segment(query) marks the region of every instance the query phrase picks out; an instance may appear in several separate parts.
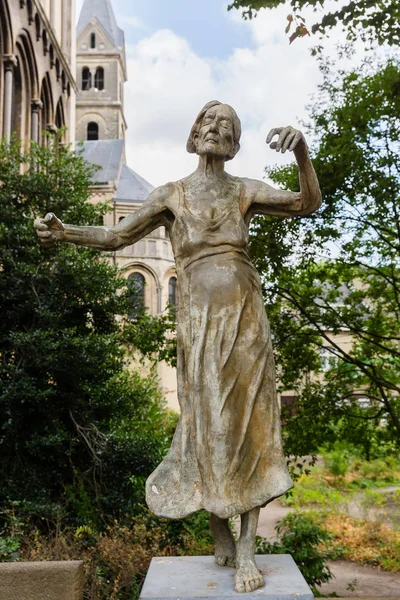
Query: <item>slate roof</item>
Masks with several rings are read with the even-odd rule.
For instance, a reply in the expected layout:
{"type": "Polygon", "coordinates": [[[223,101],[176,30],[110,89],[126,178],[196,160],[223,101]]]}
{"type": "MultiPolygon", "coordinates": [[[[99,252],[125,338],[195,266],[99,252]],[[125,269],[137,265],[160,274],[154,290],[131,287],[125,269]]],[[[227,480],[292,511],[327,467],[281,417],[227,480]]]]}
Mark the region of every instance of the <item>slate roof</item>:
{"type": "Polygon", "coordinates": [[[116,201],[131,202],[144,202],[149,194],[154,188],[152,185],[131,169],[125,164],[123,164],[116,194],[116,201]]]}
{"type": "Polygon", "coordinates": [[[120,176],[121,166],[123,160],[124,140],[99,140],[97,141],[87,141],[83,142],[83,155],[84,159],[93,164],[102,167],[93,175],[93,183],[98,184],[105,184],[118,181],[120,176]]]}
{"type": "Polygon", "coordinates": [[[77,28],[78,36],[88,24],[93,16],[98,22],[109,36],[113,43],[116,47],[122,49],[124,45],[124,32],[118,27],[113,9],[111,4],[111,0],[84,0],[83,6],[79,18],[77,28]]]}
{"type": "Polygon", "coordinates": [[[105,185],[114,182],[117,187],[115,201],[138,203],[144,202],[154,187],[148,182],[123,163],[124,145],[124,140],[99,140],[97,141],[85,141],[82,145],[84,159],[93,164],[100,166],[100,169],[93,174],[93,183],[99,185],[105,185]]]}

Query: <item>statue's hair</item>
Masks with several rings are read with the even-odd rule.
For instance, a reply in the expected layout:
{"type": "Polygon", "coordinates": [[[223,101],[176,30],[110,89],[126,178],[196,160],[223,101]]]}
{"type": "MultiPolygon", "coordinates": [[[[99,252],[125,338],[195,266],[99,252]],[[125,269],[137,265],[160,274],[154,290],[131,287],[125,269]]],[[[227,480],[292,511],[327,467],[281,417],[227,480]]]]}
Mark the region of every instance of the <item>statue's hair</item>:
{"type": "MultiPolygon", "coordinates": [[[[186,148],[189,153],[196,153],[196,146],[194,138],[198,135],[204,117],[207,111],[214,106],[223,105],[221,102],[214,100],[209,102],[201,109],[191,129],[187,142],[186,148]]],[[[228,108],[231,114],[234,137],[234,147],[232,151],[225,159],[226,161],[234,158],[240,148],[241,124],[240,120],[235,111],[230,105],[225,104],[228,108]]]]}

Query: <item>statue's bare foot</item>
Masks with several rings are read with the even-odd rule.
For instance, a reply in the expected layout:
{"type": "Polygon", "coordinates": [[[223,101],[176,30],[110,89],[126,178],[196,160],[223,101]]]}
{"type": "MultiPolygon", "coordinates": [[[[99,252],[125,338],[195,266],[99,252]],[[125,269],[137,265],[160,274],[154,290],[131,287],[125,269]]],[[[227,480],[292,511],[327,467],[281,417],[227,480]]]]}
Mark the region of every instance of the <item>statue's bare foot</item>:
{"type": "Polygon", "coordinates": [[[224,549],[218,550],[216,546],[215,553],[215,562],[220,566],[235,567],[236,563],[236,555],[235,550],[228,552],[224,549]]]}
{"type": "Polygon", "coordinates": [[[227,519],[222,519],[212,514],[210,522],[215,544],[215,563],[221,566],[235,567],[236,561],[236,545],[227,519]]]}
{"type": "Polygon", "coordinates": [[[241,593],[246,593],[251,592],[263,586],[265,582],[263,576],[253,560],[248,560],[239,566],[238,567],[235,576],[235,591],[241,593]]]}
{"type": "Polygon", "coordinates": [[[215,557],[215,562],[220,566],[235,567],[236,560],[235,555],[230,556],[225,554],[217,554],[216,552],[215,557]]]}

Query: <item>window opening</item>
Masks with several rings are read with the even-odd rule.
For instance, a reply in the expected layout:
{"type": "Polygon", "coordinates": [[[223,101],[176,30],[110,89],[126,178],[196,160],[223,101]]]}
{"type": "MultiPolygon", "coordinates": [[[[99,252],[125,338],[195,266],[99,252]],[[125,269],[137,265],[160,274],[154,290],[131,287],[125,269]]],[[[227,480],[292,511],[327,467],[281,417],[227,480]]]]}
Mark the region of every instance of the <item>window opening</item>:
{"type": "Polygon", "coordinates": [[[168,287],[168,297],[169,303],[170,305],[175,307],[176,305],[176,296],[177,282],[177,278],[172,276],[169,280],[168,287]]]}
{"type": "Polygon", "coordinates": [[[135,272],[130,274],[128,278],[128,283],[130,295],[131,303],[131,307],[129,315],[129,318],[132,319],[136,318],[140,312],[144,310],[145,304],[145,278],[141,273],[135,272]]]}
{"type": "Polygon", "coordinates": [[[90,141],[98,140],[99,138],[99,127],[97,123],[95,122],[89,122],[87,128],[87,140],[90,141]]]}
{"type": "Polygon", "coordinates": [[[84,67],[82,70],[82,90],[89,90],[91,87],[91,73],[88,67],[84,67]]]}
{"type": "Polygon", "coordinates": [[[96,47],[96,37],[95,33],[91,33],[90,38],[90,48],[93,49],[96,47]]]}
{"type": "Polygon", "coordinates": [[[102,67],[98,67],[95,74],[95,82],[94,87],[98,89],[99,90],[103,90],[104,88],[104,70],[102,67]]]}

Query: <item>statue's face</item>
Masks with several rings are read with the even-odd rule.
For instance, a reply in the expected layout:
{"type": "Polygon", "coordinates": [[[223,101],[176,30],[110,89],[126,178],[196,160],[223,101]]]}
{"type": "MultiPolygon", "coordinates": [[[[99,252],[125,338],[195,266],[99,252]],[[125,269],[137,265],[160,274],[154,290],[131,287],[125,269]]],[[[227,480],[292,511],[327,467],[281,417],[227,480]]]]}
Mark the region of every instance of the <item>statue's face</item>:
{"type": "Polygon", "coordinates": [[[225,105],[218,105],[209,109],[204,116],[198,134],[194,139],[196,146],[196,151],[198,155],[211,155],[226,158],[233,151],[234,143],[234,134],[232,120],[229,108],[225,105]]]}

